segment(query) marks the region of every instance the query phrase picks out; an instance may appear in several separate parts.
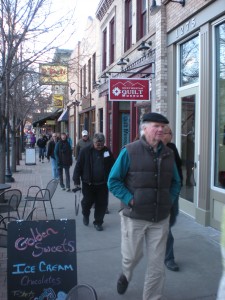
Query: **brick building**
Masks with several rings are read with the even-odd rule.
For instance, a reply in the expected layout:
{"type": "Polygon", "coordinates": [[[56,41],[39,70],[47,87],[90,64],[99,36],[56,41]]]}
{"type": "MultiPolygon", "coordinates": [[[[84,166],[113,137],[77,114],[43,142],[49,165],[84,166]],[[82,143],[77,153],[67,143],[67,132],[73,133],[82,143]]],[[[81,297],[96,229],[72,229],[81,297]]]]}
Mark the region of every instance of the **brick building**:
{"type": "MultiPolygon", "coordinates": [[[[133,140],[138,132],[140,120],[143,113],[150,111],[156,111],[168,116],[174,135],[174,140],[179,150],[183,162],[184,184],[182,188],[180,199],[180,209],[185,213],[193,217],[199,223],[219,228],[221,220],[221,212],[225,202],[225,145],[225,69],[225,0],[188,0],[184,1],[156,0],[101,0],[96,10],[97,30],[96,42],[92,48],[89,58],[96,52],[96,59],[95,72],[90,76],[84,78],[85,70],[80,73],[80,89],[90,79],[92,83],[91,92],[92,120],[89,114],[88,129],[92,131],[101,131],[105,133],[108,145],[116,156],[124,144],[133,140]],[[109,78],[148,78],[150,83],[150,101],[146,102],[138,101],[109,101],[109,91],[108,86],[109,78]],[[90,128],[90,119],[93,124],[90,128]]],[[[76,119],[79,130],[84,127],[82,121],[82,110],[79,106],[79,115],[76,119]]],[[[84,68],[87,62],[80,66],[84,68]]]]}

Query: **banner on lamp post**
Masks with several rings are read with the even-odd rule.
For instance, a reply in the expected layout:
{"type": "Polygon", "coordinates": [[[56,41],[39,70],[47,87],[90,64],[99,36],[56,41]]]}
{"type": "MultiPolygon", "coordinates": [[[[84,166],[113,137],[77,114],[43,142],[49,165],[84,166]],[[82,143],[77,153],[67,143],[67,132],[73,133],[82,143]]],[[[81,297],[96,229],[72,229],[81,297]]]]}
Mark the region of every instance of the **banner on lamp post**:
{"type": "Polygon", "coordinates": [[[145,79],[125,78],[118,78],[116,79],[109,79],[109,101],[149,101],[150,99],[150,92],[149,79],[145,79]]]}

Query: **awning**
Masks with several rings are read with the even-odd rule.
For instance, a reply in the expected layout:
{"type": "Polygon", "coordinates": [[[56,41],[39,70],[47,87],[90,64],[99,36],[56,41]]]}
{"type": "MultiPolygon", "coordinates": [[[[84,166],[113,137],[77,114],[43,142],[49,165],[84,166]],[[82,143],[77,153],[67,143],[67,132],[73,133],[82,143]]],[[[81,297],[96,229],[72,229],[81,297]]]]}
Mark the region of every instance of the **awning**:
{"type": "Polygon", "coordinates": [[[60,122],[64,122],[68,121],[68,109],[65,109],[60,116],[57,121],[60,122]]]}
{"type": "Polygon", "coordinates": [[[38,126],[40,127],[44,125],[47,120],[57,120],[62,113],[61,109],[56,110],[55,112],[51,113],[44,113],[44,114],[42,113],[34,114],[34,118],[36,120],[32,123],[33,127],[37,127],[38,126]]]}

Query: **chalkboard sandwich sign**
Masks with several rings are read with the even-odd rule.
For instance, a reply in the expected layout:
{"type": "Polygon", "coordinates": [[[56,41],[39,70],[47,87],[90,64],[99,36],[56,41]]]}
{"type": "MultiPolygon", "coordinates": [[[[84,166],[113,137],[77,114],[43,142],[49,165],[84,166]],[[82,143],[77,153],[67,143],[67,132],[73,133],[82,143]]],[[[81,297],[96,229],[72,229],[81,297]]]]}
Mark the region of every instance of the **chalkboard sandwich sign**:
{"type": "Polygon", "coordinates": [[[75,220],[52,220],[48,221],[14,221],[9,223],[8,230],[8,274],[7,278],[8,284],[8,300],[51,300],[64,300],[70,289],[77,284],[77,270],[76,247],[76,228],[75,220]]]}

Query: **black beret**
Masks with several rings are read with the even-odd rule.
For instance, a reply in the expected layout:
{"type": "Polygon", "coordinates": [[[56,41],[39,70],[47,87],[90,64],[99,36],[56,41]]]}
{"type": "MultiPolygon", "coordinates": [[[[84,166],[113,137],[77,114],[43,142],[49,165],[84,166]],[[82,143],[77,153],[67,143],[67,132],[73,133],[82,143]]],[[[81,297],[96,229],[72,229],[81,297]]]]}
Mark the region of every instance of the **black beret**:
{"type": "Polygon", "coordinates": [[[169,123],[168,119],[164,116],[158,113],[152,112],[151,113],[147,113],[143,115],[142,122],[151,122],[162,123],[167,124],[169,123]]]}

